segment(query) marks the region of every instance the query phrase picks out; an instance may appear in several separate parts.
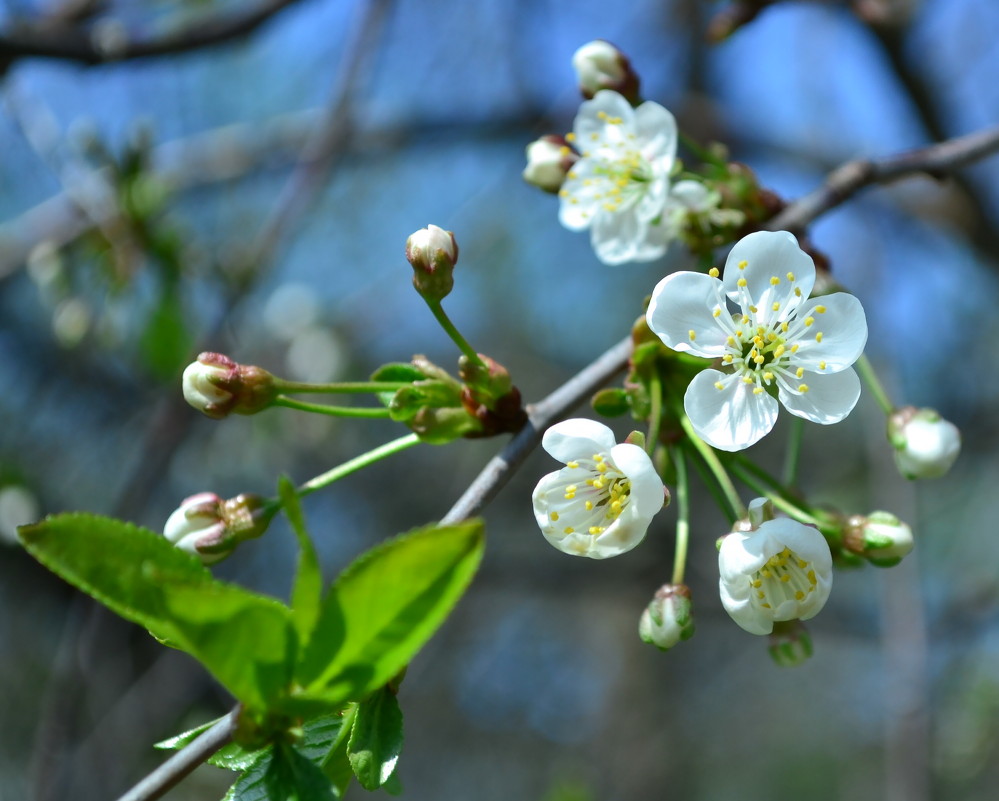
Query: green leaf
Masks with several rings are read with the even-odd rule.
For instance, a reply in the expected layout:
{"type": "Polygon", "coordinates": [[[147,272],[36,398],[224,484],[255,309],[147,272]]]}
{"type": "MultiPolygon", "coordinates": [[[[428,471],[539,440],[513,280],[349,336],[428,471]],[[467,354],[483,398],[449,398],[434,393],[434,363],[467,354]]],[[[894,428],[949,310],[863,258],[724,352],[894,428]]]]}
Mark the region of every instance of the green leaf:
{"type": "Polygon", "coordinates": [[[484,542],[483,524],[477,520],[451,526],[428,526],[384,543],[361,556],[341,574],[326,596],[313,637],[297,669],[296,678],[305,688],[302,698],[320,698],[331,703],[362,698],[387,682],[404,667],[437,629],[467,587],[481,559],[484,542]]]}
{"type": "Polygon", "coordinates": [[[178,750],[184,748],[196,739],[199,735],[219,722],[225,715],[214,720],[202,724],[187,731],[153,744],[153,748],[167,750],[178,750]]]}
{"type": "MultiPolygon", "coordinates": [[[[426,377],[422,372],[410,363],[388,363],[377,369],[371,376],[371,381],[384,382],[410,383],[422,380],[426,377]]],[[[375,393],[383,405],[389,406],[395,395],[394,391],[375,393]]]]}
{"type": "Polygon", "coordinates": [[[271,746],[249,750],[236,743],[229,743],[221,748],[208,758],[208,763],[221,768],[233,771],[246,771],[264,756],[264,752],[268,750],[271,746]]]}
{"type": "Polygon", "coordinates": [[[341,718],[341,727],[336,738],[320,764],[324,773],[330,781],[338,794],[342,797],[353,777],[353,773],[348,754],[348,746],[349,738],[357,708],[357,704],[350,704],[341,718]]]}
{"type": "Polygon", "coordinates": [[[282,476],[279,481],[279,497],[299,544],[299,558],[291,596],[292,618],[298,633],[299,642],[303,648],[308,642],[318,617],[322,596],[322,578],[318,559],[313,542],[306,529],[299,497],[291,481],[286,477],[282,476]]]}
{"type": "Polygon", "coordinates": [[[18,530],[27,550],[46,567],[125,618],[144,626],[157,638],[193,655],[238,699],[251,706],[264,706],[288,686],[295,645],[288,608],[276,601],[215,580],[197,558],[178,549],[154,532],[114,519],[75,513],[55,516],[18,530]]]}
{"type": "Polygon", "coordinates": [[[222,801],[268,801],[269,797],[267,788],[264,782],[264,778],[267,773],[273,759],[273,745],[257,752],[257,757],[250,763],[245,771],[237,778],[224,797],[222,801]]]}
{"type": "Polygon", "coordinates": [[[374,790],[386,783],[393,774],[403,743],[403,717],[395,693],[387,687],[383,687],[359,703],[348,744],[348,756],[352,769],[362,787],[368,790],[374,790]]]}
{"type": "Polygon", "coordinates": [[[272,801],[335,801],[336,797],[330,782],[321,769],[292,746],[286,743],[280,742],[275,745],[272,757],[263,777],[263,783],[267,791],[268,798],[272,801]]]}

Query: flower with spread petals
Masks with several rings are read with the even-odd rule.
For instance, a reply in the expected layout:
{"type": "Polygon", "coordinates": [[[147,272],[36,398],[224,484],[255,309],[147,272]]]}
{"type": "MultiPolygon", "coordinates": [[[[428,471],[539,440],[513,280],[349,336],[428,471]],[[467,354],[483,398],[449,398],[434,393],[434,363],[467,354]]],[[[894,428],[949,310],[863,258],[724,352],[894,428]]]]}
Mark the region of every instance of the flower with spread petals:
{"type": "Polygon", "coordinates": [[[547,429],[542,441],[545,451],[567,466],[543,477],[533,492],[533,506],[536,519],[546,539],[556,548],[570,554],[602,559],[629,551],[642,541],[653,517],[664,506],[665,488],[646,452],[639,446],[627,443],[617,444],[613,433],[606,425],[587,419],[569,419],[547,429]]]}
{"type": "Polygon", "coordinates": [[[906,407],[897,410],[890,416],[888,426],[889,438],[895,448],[895,462],[901,474],[911,480],[941,477],[947,473],[959,454],[961,446],[961,438],[959,429],[933,409],[906,407]]]}
{"type": "Polygon", "coordinates": [[[809,299],[816,275],[812,259],[797,246],[795,238],[787,232],[754,232],[736,243],[727,259],[723,281],[712,275],[683,271],[668,276],[655,287],[647,314],[649,326],[670,349],[720,361],[720,369],[705,369],[692,380],[684,396],[684,408],[697,434],[715,448],[734,452],[749,447],[773,429],[779,411],[776,396],[790,413],[820,424],[834,424],[847,416],[859,399],[860,381],[851,366],[863,352],[868,332],[865,314],[858,298],[842,292],[809,299]]]}
{"type": "Polygon", "coordinates": [[[817,529],[787,518],[779,518],[764,521],[752,531],[734,531],[723,539],[719,550],[720,594],[724,608],[740,627],[753,634],[770,634],[776,622],[809,619],[821,610],[829,596],[832,582],[832,561],[830,549],[824,537],[817,529]]]}
{"type": "Polygon", "coordinates": [[[663,212],[667,202],[677,140],[676,123],[671,113],[655,102],[646,102],[634,109],[623,96],[614,91],[603,90],[582,104],[575,120],[573,133],[566,137],[582,155],[569,171],[560,192],[560,222],[571,230],[590,230],[592,244],[598,258],[606,264],[614,265],[632,261],[651,261],[665,253],[673,230],[663,222],[663,212]]]}

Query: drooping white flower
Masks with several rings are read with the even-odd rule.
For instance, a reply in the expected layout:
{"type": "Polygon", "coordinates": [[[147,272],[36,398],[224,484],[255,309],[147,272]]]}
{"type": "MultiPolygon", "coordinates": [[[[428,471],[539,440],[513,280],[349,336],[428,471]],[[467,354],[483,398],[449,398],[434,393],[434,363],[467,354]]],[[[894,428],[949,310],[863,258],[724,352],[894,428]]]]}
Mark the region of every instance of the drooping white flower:
{"type": "Polygon", "coordinates": [[[771,632],[775,622],[810,619],[820,611],[828,599],[832,582],[832,562],[830,549],[823,535],[816,529],[787,518],[765,520],[753,531],[735,531],[724,538],[719,551],[720,593],[723,606],[737,624],[750,633],[763,635],[771,632]]]}
{"type": "Polygon", "coordinates": [[[582,104],[575,120],[573,133],[567,136],[582,156],[570,170],[560,192],[560,222],[571,230],[590,230],[592,244],[598,258],[608,265],[653,260],[666,252],[671,229],[663,224],[662,218],[669,191],[670,175],[675,160],[677,129],[672,114],[655,102],[646,102],[635,109],[617,92],[603,90],[582,104]]]}
{"type": "Polygon", "coordinates": [[[606,425],[587,419],[570,419],[550,427],[543,436],[542,445],[547,452],[567,466],[543,477],[533,491],[534,514],[543,534],[552,545],[566,553],[600,559],[615,556],[632,549],[641,542],[653,517],[664,505],[664,486],[646,452],[635,444],[617,444],[613,433],[606,425]]]}
{"type": "Polygon", "coordinates": [[[889,419],[889,438],[895,448],[895,460],[900,473],[908,479],[923,479],[940,477],[947,473],[959,454],[961,446],[961,438],[959,429],[933,409],[906,407],[894,412],[889,419]]]}
{"type": "Polygon", "coordinates": [[[705,369],[692,380],[684,396],[684,409],[698,435],[713,447],[728,451],[743,450],[758,441],[772,429],[778,416],[778,402],[771,394],[774,388],[781,403],[792,414],[822,424],[837,423],[849,414],[860,396],[860,381],[851,366],[863,352],[868,332],[865,314],[858,298],[842,292],[812,299],[808,298],[815,281],[815,266],[788,232],[756,232],[745,237],[734,246],[726,262],[724,280],[697,272],[678,272],[666,277],[655,288],[647,314],[648,325],[669,348],[704,358],[719,359],[721,369],[705,369]]]}

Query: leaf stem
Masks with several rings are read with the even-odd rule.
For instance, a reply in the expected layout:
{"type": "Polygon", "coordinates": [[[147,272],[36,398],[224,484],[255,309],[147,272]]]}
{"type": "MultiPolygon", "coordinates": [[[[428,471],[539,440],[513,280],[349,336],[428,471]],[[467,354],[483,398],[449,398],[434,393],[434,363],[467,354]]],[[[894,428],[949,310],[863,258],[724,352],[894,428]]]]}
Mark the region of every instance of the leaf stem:
{"type": "Polygon", "coordinates": [[[421,442],[417,434],[412,433],[386,443],[341,464],[303,484],[297,491],[299,496],[302,497],[323,488],[348,475],[360,469],[404,450],[421,442]]]}
{"type": "Polygon", "coordinates": [[[894,411],[894,407],[867,356],[864,353],[855,364],[862,378],[875,398],[875,399],[886,415],[890,415],[894,411]]]}
{"type": "Polygon", "coordinates": [[[681,448],[673,448],[672,453],[676,475],[676,490],[678,514],[676,526],[676,538],[672,584],[683,584],[688,549],[689,535],[689,484],[685,458],[681,448]]]}
{"type": "Polygon", "coordinates": [[[427,304],[437,321],[452,340],[469,360],[486,370],[486,366],[478,354],[456,328],[444,310],[440,300],[425,299],[427,304]]]}
{"type": "Polygon", "coordinates": [[[350,407],[311,403],[293,399],[280,394],[273,402],[273,405],[309,412],[323,414],[331,416],[351,418],[387,419],[391,416],[389,409],[385,407],[350,407]]]}

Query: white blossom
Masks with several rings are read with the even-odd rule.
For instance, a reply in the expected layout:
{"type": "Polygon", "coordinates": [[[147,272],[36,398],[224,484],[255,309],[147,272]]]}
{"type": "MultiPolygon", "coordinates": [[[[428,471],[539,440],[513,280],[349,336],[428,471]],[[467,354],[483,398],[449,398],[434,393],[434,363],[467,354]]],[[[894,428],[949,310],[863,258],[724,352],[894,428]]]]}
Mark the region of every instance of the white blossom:
{"type": "Polygon", "coordinates": [[[578,160],[578,156],[563,136],[545,135],[530,143],[526,149],[527,164],[522,174],[525,181],[547,192],[556,193],[560,190],[571,167],[578,160]]]}
{"type": "Polygon", "coordinates": [[[816,529],[787,518],[778,518],[762,522],[754,531],[734,531],[724,538],[719,551],[720,593],[724,608],[738,625],[750,633],[763,635],[772,632],[775,621],[806,620],[816,615],[827,601],[832,585],[832,561],[830,549],[823,535],[816,529]]]}
{"type": "Polygon", "coordinates": [[[632,69],[628,58],[610,42],[598,39],[584,44],[573,55],[572,62],[580,89],[585,97],[591,98],[601,90],[613,90],[629,96],[635,96],[638,88],[638,78],[632,69]]]}
{"type": "Polygon", "coordinates": [[[534,514],[543,534],[552,545],[566,553],[600,559],[614,556],[632,549],[642,541],[653,517],[664,505],[664,486],[646,452],[635,444],[617,444],[613,433],[606,425],[588,419],[569,419],[547,429],[542,441],[543,449],[567,466],[543,477],[533,491],[534,514]]]}
{"type": "Polygon", "coordinates": [[[864,311],[858,299],[844,292],[809,299],[816,275],[813,262],[788,232],[756,232],[736,243],[726,262],[724,280],[697,272],[678,272],[664,278],[654,289],[647,316],[649,326],[669,348],[704,358],[717,359],[719,369],[705,369],[692,380],[684,396],[684,409],[698,435],[713,447],[728,451],[743,450],[758,441],[773,428],[779,411],[776,396],[790,413],[820,424],[833,424],[847,416],[859,399],[860,381],[851,366],[860,356],[866,343],[868,330],[864,311]]]}
{"type": "Polygon", "coordinates": [[[560,192],[560,222],[571,230],[590,230],[592,244],[598,258],[606,264],[614,265],[632,261],[651,261],[665,253],[672,230],[663,219],[676,152],[677,128],[672,114],[655,102],[646,102],[635,109],[617,92],[603,90],[582,104],[575,120],[573,133],[567,136],[582,156],[569,171],[560,192]]]}
{"type": "Polygon", "coordinates": [[[895,448],[895,460],[900,473],[908,479],[923,479],[940,477],[947,473],[959,454],[961,446],[961,436],[957,426],[941,417],[934,409],[906,407],[895,412],[889,420],[889,436],[895,448]]]}

